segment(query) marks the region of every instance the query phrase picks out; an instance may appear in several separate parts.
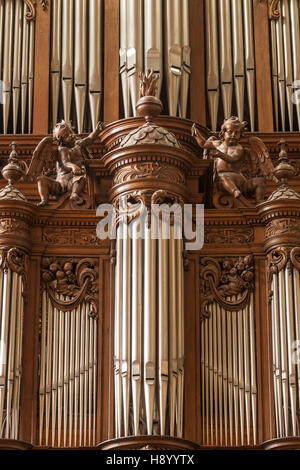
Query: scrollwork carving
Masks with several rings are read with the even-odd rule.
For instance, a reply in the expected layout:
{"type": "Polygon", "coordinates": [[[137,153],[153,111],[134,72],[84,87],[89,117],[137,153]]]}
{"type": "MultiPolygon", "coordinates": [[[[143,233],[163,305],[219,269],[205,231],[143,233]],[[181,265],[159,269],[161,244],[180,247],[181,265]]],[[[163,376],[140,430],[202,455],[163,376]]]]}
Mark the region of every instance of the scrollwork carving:
{"type": "Polygon", "coordinates": [[[23,296],[26,301],[27,285],[27,256],[25,252],[15,247],[7,249],[0,249],[0,267],[4,272],[10,269],[18,274],[22,276],[23,284],[23,296]]]}
{"type": "Polygon", "coordinates": [[[72,259],[65,259],[51,258],[47,257],[42,259],[42,279],[46,290],[53,306],[63,311],[69,311],[77,308],[84,300],[91,305],[89,314],[92,318],[96,318],[98,314],[96,295],[98,292],[98,275],[96,265],[97,261],[89,258],[80,260],[72,259]],[[70,297],[70,300],[60,300],[59,295],[70,297]]]}
{"type": "Polygon", "coordinates": [[[114,179],[114,184],[118,184],[144,178],[156,178],[162,180],[169,181],[173,183],[181,184],[185,184],[185,177],[183,172],[176,168],[166,165],[162,165],[157,162],[145,162],[143,163],[135,163],[125,167],[119,170],[116,175],[114,179]]]}
{"type": "Polygon", "coordinates": [[[36,15],[36,9],[35,2],[31,0],[24,0],[29,10],[29,11],[26,12],[25,16],[27,21],[31,21],[31,20],[35,19],[36,15]]]}
{"type": "Polygon", "coordinates": [[[266,229],[266,238],[269,238],[273,236],[287,234],[300,235],[300,224],[299,220],[290,218],[291,219],[280,219],[272,220],[271,222],[267,224],[266,229]]]}
{"type": "Polygon", "coordinates": [[[278,7],[279,5],[279,0],[269,0],[269,18],[272,20],[276,20],[280,18],[281,14],[281,13],[278,7]]]}
{"type": "Polygon", "coordinates": [[[202,319],[210,316],[209,305],[215,301],[225,309],[231,311],[239,311],[249,303],[250,295],[254,288],[253,257],[250,255],[233,260],[228,258],[222,261],[213,258],[207,257],[200,259],[200,292],[201,298],[200,311],[202,319]],[[237,300],[227,300],[232,296],[237,296],[237,300]]]}
{"type": "Polygon", "coordinates": [[[236,229],[230,228],[224,228],[226,229],[218,228],[205,228],[204,240],[206,244],[233,244],[231,243],[240,244],[248,244],[254,242],[254,232],[253,228],[234,228],[236,229]]]}

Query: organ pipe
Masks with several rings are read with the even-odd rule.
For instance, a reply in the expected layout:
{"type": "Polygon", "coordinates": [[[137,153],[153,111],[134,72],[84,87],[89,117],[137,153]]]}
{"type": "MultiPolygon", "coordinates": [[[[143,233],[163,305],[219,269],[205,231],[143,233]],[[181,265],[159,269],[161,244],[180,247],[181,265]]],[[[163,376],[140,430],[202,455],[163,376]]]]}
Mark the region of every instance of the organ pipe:
{"type": "MultiPolygon", "coordinates": [[[[251,293],[249,305],[238,311],[227,311],[215,301],[210,305],[210,317],[202,320],[201,325],[201,388],[203,423],[202,444],[207,445],[227,446],[252,445],[256,443],[256,429],[257,425],[256,416],[257,411],[256,396],[255,330],[253,313],[254,303],[254,297],[251,293]]],[[[238,300],[239,296],[232,296],[226,299],[231,302],[238,300]]]]}
{"type": "MultiPolygon", "coordinates": [[[[48,294],[44,290],[42,298],[42,314],[39,398],[39,427],[40,445],[51,445],[55,447],[81,447],[95,445],[95,428],[97,367],[97,321],[89,316],[89,304],[84,301],[76,308],[65,312],[53,307],[48,294]]],[[[60,295],[57,300],[64,301],[71,300],[69,296],[60,295]]]]}
{"type": "Polygon", "coordinates": [[[24,289],[22,276],[10,268],[5,269],[0,268],[0,290],[1,294],[0,307],[0,438],[11,439],[18,439],[19,417],[20,391],[22,352],[23,312],[24,307],[23,302],[23,297],[24,289]]]}
{"type": "Polygon", "coordinates": [[[170,239],[167,239],[167,228],[166,221],[159,221],[154,218],[149,226],[145,224],[145,238],[140,237],[138,220],[132,220],[132,238],[127,235],[127,226],[123,221],[117,229],[116,258],[116,287],[120,293],[116,292],[115,313],[115,347],[114,351],[115,361],[114,372],[115,394],[115,419],[117,436],[124,435],[155,434],[157,430],[156,421],[161,435],[183,436],[183,417],[184,348],[183,333],[183,277],[182,240],[175,239],[175,227],[171,226],[170,239]],[[120,386],[119,371],[120,362],[122,366],[122,386],[120,386]],[[153,236],[158,226],[158,240],[153,236]],[[122,308],[119,307],[122,298],[122,308]]]}

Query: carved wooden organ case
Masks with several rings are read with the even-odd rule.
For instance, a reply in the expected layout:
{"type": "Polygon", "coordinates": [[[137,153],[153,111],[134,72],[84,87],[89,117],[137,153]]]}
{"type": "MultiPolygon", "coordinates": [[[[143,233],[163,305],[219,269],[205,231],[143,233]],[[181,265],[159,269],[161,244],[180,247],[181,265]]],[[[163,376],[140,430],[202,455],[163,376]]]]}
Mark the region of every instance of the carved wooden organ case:
{"type": "Polygon", "coordinates": [[[218,448],[300,448],[300,199],[299,160],[300,148],[298,104],[291,104],[294,83],[300,79],[297,60],[300,45],[298,1],[294,0],[268,1],[156,0],[35,1],[8,0],[0,3],[0,30],[5,46],[0,61],[5,100],[0,121],[0,157],[2,174],[0,194],[0,448],[185,449],[218,448]],[[252,197],[235,198],[216,185],[213,161],[206,159],[191,133],[193,122],[206,139],[232,114],[249,121],[249,129],[240,140],[243,147],[252,136],[262,139],[277,170],[277,182],[267,182],[265,199],[257,204],[252,197]],[[90,158],[85,161],[86,180],[80,204],[70,198],[70,188],[40,208],[37,182],[25,176],[36,146],[61,118],[72,123],[82,139],[102,120],[105,126],[89,149],[90,158]],[[202,248],[188,249],[187,239],[176,236],[176,216],[172,220],[169,237],[151,238],[152,229],[164,234],[164,219],[150,219],[152,205],[192,205],[192,227],[197,226],[196,204],[204,204],[204,241],[202,248]],[[105,215],[96,209],[104,203],[116,208],[115,239],[99,238],[96,228],[105,215]],[[139,73],[149,68],[160,74],[157,96],[139,99],[139,73]],[[137,237],[142,207],[146,210],[144,238],[137,237]],[[130,223],[133,236],[129,237],[126,222],[130,223]],[[16,18],[20,19],[23,28],[18,30],[16,18]]]}

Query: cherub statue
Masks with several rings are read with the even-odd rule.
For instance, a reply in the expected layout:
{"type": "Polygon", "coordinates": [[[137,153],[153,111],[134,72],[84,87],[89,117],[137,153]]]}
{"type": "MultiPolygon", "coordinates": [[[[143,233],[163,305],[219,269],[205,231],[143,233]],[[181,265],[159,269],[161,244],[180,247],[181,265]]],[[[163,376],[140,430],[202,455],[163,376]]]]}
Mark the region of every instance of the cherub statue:
{"type": "Polygon", "coordinates": [[[247,122],[242,122],[236,117],[231,117],[223,122],[219,136],[219,139],[214,136],[207,139],[200,133],[195,124],[192,126],[192,134],[195,138],[199,146],[204,149],[204,158],[214,158],[214,178],[216,181],[219,189],[224,190],[236,198],[243,196],[248,197],[254,194],[257,203],[264,199],[266,186],[264,179],[277,181],[273,173],[274,168],[267,149],[262,141],[256,137],[249,137],[250,148],[243,147],[239,142],[246,128],[247,122]]]}
{"type": "Polygon", "coordinates": [[[103,127],[102,123],[98,123],[94,131],[87,137],[83,139],[77,139],[70,125],[63,120],[55,126],[53,133],[53,137],[49,136],[45,137],[35,148],[29,169],[27,173],[27,177],[32,178],[37,178],[39,192],[41,200],[38,206],[42,207],[48,204],[50,195],[54,196],[58,199],[62,194],[71,191],[70,199],[79,205],[83,204],[84,200],[81,196],[85,186],[86,178],[85,160],[91,158],[87,149],[98,137],[103,127]]]}

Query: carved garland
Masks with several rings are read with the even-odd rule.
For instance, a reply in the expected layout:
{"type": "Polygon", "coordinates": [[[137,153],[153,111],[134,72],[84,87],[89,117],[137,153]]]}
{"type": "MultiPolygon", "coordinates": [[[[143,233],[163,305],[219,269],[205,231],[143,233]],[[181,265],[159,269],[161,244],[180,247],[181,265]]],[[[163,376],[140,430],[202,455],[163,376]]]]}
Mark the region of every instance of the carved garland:
{"type": "Polygon", "coordinates": [[[250,256],[240,257],[236,260],[227,258],[221,261],[208,257],[200,258],[200,294],[201,298],[200,307],[200,311],[201,319],[208,318],[210,315],[209,305],[215,301],[225,309],[231,311],[238,311],[244,308],[249,302],[250,298],[250,294],[254,289],[253,257],[249,255],[250,256]],[[237,300],[228,300],[228,297],[240,295],[237,300]]]}
{"type": "Polygon", "coordinates": [[[91,306],[89,314],[92,318],[97,318],[98,314],[98,310],[96,298],[98,291],[98,275],[96,265],[98,261],[88,258],[82,260],[49,258],[42,259],[42,279],[52,304],[56,308],[65,312],[75,309],[85,300],[91,306]],[[72,300],[60,300],[59,295],[69,296],[72,300]]]}

